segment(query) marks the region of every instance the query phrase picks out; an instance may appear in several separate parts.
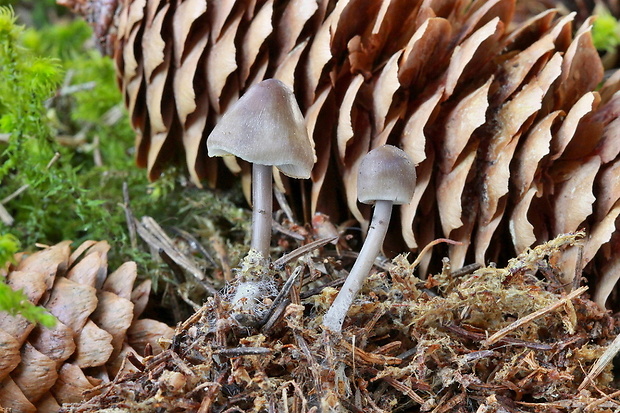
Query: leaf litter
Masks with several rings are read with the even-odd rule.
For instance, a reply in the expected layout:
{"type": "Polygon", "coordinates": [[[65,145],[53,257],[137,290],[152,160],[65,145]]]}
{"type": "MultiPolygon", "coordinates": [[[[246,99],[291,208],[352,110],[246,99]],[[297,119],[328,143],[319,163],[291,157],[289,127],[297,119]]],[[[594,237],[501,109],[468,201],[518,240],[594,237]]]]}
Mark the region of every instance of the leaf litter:
{"type": "Polygon", "coordinates": [[[280,269],[267,268],[282,294],[262,297],[267,316],[251,327],[242,327],[234,320],[230,300],[236,286],[229,286],[226,292],[209,297],[196,313],[177,327],[173,339],[161,342],[165,350],[157,355],[147,353],[127,359],[133,370],[98,388],[100,393],[80,405],[64,405],[63,412],[109,411],[229,412],[562,412],[584,411],[611,412],[620,409],[618,386],[614,380],[611,361],[617,350],[617,321],[588,298],[587,286],[581,286],[580,267],[572,274],[560,274],[554,263],[561,262],[563,255],[583,246],[584,232],[563,234],[510,260],[505,268],[485,267],[452,270],[446,258],[441,272],[423,280],[414,275],[415,267],[404,254],[395,258],[387,271],[373,273],[348,313],[342,334],[332,334],[321,329],[322,317],[337,294],[337,280],[343,272],[330,265],[318,265],[328,261],[322,249],[307,253],[280,269]],[[578,277],[569,283],[559,281],[578,277]]]}

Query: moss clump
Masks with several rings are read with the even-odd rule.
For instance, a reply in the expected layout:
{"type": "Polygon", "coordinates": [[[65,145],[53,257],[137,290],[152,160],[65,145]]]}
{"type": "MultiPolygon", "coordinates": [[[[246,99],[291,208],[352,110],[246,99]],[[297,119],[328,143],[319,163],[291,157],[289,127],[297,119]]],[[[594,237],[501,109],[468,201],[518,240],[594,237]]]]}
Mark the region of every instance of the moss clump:
{"type": "Polygon", "coordinates": [[[0,235],[0,311],[5,311],[12,315],[20,315],[34,323],[39,323],[45,326],[50,327],[55,324],[56,319],[44,309],[31,303],[26,295],[21,291],[15,291],[3,281],[6,274],[3,273],[9,263],[13,262],[15,253],[19,250],[19,240],[14,236],[10,234],[0,235]]]}
{"type": "Polygon", "coordinates": [[[599,14],[594,22],[592,30],[592,36],[594,44],[597,50],[606,52],[610,52],[617,48],[620,43],[620,26],[617,19],[607,10],[599,10],[599,14]]]}
{"type": "Polygon", "coordinates": [[[125,254],[132,255],[131,250],[122,248],[127,242],[124,213],[119,204],[123,202],[122,185],[127,182],[130,198],[136,199],[132,206],[139,212],[146,210],[152,214],[157,206],[147,193],[147,183],[143,173],[133,166],[132,152],[134,136],[121,105],[121,96],[116,86],[113,63],[90,48],[91,30],[85,23],[77,21],[35,30],[18,26],[11,8],[0,8],[0,124],[0,199],[13,220],[0,223],[1,229],[18,237],[23,245],[33,245],[37,242],[51,244],[66,239],[81,241],[87,238],[104,239],[119,243],[125,254]]]}

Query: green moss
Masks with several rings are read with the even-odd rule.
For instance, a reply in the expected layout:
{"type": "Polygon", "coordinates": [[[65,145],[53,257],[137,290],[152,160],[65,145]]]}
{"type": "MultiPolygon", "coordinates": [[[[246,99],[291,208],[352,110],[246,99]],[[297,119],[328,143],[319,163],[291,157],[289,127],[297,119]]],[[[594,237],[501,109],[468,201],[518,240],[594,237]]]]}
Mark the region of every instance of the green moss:
{"type": "Polygon", "coordinates": [[[0,268],[3,268],[7,263],[12,262],[14,254],[19,250],[19,240],[14,235],[10,234],[0,235],[0,268]]]}
{"type": "Polygon", "coordinates": [[[0,6],[14,6],[28,11],[29,17],[29,21],[36,27],[42,27],[49,24],[52,17],[61,14],[67,14],[68,12],[65,8],[56,4],[56,0],[0,0],[0,6]]]}
{"type": "Polygon", "coordinates": [[[56,322],[56,318],[41,307],[32,304],[21,290],[17,291],[13,291],[8,285],[3,282],[0,282],[0,311],[4,311],[14,316],[17,315],[21,315],[29,321],[40,324],[47,327],[53,327],[56,322]]]}
{"type": "Polygon", "coordinates": [[[609,11],[605,10],[598,15],[593,25],[592,34],[594,45],[599,51],[611,51],[620,45],[620,27],[617,20],[609,11]]]}
{"type": "Polygon", "coordinates": [[[105,113],[121,103],[121,96],[116,87],[111,60],[97,55],[87,44],[91,31],[85,23],[75,22],[62,26],[50,26],[39,31],[25,29],[16,24],[13,12],[8,8],[0,8],[0,132],[9,136],[8,144],[0,144],[0,200],[10,197],[22,188],[24,192],[3,204],[15,220],[11,227],[0,228],[17,236],[23,245],[30,246],[37,242],[51,244],[64,239],[72,239],[78,242],[88,238],[124,241],[125,221],[123,211],[118,205],[122,200],[122,182],[138,188],[145,188],[146,182],[143,172],[135,169],[130,152],[133,146],[133,135],[125,114],[118,122],[107,123],[102,120],[105,113]],[[71,86],[76,86],[77,92],[67,93],[59,87],[63,81],[71,86]],[[94,155],[98,150],[106,165],[95,166],[94,155]],[[90,88],[82,88],[90,82],[94,82],[90,88]],[[96,147],[95,136],[102,144],[96,147]]]}
{"type": "MultiPolygon", "coordinates": [[[[22,291],[13,291],[2,279],[0,282],[0,311],[5,311],[12,315],[20,315],[34,323],[39,323],[45,326],[50,327],[54,326],[56,319],[43,308],[33,305],[28,299],[22,291]]],[[[7,263],[12,262],[14,255],[19,249],[19,240],[12,234],[0,235],[0,269],[5,267],[7,263]]]]}

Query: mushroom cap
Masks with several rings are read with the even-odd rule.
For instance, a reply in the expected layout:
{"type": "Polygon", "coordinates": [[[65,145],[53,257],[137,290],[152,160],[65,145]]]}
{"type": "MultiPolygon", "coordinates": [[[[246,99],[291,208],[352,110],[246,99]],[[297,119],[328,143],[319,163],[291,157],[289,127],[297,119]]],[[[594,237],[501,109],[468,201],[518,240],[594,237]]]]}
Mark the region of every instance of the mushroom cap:
{"type": "Polygon", "coordinates": [[[224,114],[207,139],[208,155],[212,157],[233,155],[251,163],[276,166],[285,175],[295,178],[309,178],[315,161],[314,145],[309,137],[303,116],[292,91],[281,80],[269,79],[254,85],[224,114]]]}
{"type": "Polygon", "coordinates": [[[357,185],[359,202],[370,204],[380,200],[391,201],[395,204],[406,204],[410,202],[413,196],[416,184],[416,177],[415,166],[409,157],[403,150],[391,145],[383,145],[367,153],[360,163],[357,185]]]}

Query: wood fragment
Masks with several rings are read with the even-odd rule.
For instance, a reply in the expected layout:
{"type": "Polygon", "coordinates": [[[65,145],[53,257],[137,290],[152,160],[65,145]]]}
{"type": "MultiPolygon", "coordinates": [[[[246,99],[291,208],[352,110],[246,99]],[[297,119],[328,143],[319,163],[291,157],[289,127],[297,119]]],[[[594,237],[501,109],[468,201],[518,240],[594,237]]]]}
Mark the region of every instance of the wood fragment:
{"type": "Polygon", "coordinates": [[[157,250],[162,249],[172,260],[199,280],[204,280],[206,275],[195,265],[193,261],[189,259],[180,251],[175,247],[172,241],[152,217],[144,216],[141,222],[134,220],[138,234],[142,237],[145,242],[157,250]]]}
{"type": "Polygon", "coordinates": [[[285,255],[273,262],[274,268],[282,268],[285,264],[294,260],[318,248],[320,248],[338,239],[339,237],[335,236],[314,241],[303,246],[285,255]]]}

